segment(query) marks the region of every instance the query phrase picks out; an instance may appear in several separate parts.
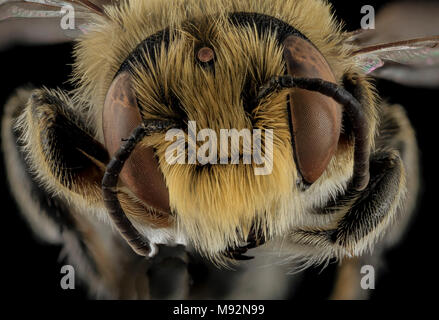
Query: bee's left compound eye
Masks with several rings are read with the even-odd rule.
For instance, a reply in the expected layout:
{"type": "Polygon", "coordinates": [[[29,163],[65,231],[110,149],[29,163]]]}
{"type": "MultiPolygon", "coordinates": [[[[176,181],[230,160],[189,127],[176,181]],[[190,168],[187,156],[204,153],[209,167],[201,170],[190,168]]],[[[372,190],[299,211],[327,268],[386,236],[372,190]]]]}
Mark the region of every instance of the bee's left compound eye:
{"type": "MultiPolygon", "coordinates": [[[[136,97],[131,85],[131,76],[126,72],[121,72],[114,80],[107,94],[104,105],[103,116],[103,126],[105,145],[110,155],[113,155],[120,147],[123,139],[128,138],[133,130],[140,124],[142,120],[137,103],[136,97]]],[[[161,172],[152,147],[145,148],[140,143],[133,152],[126,162],[124,167],[121,172],[120,177],[125,186],[129,188],[137,197],[149,206],[163,213],[169,213],[169,194],[163,176],[161,172]]]]}

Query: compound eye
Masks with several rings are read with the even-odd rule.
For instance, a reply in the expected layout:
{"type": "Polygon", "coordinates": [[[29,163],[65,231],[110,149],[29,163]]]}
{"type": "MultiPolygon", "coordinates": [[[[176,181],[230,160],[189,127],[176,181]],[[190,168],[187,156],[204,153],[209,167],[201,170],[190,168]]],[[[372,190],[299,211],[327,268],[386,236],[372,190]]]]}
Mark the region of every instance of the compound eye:
{"type": "Polygon", "coordinates": [[[214,53],[213,49],[212,49],[208,47],[203,47],[197,51],[197,58],[200,62],[205,63],[209,63],[213,61],[215,57],[215,53],[214,53]]]}
{"type": "MultiPolygon", "coordinates": [[[[123,72],[114,79],[105,99],[103,114],[103,129],[105,145],[111,157],[120,147],[123,139],[128,138],[133,130],[140,124],[142,120],[137,103],[136,97],[131,85],[131,77],[127,72],[123,72]]],[[[124,185],[137,197],[149,206],[161,212],[166,213],[170,212],[169,205],[169,194],[163,176],[161,172],[152,147],[143,147],[142,144],[138,144],[131,155],[126,162],[120,174],[120,178],[124,185]]]]}
{"type": "MultiPolygon", "coordinates": [[[[300,89],[292,89],[290,96],[290,110],[292,126],[292,135],[294,146],[295,162],[305,182],[312,184],[322,175],[336,151],[340,134],[342,114],[341,106],[332,99],[319,93],[300,89]]],[[[288,36],[284,42],[284,59],[286,63],[288,74],[295,77],[318,78],[331,82],[336,83],[335,77],[323,55],[309,42],[296,36],[288,36]]]]}

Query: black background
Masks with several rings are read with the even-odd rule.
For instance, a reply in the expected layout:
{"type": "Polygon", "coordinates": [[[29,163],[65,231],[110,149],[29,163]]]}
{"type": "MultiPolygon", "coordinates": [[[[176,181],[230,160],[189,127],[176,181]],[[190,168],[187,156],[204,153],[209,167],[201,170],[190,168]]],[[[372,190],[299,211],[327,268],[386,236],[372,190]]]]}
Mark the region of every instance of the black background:
{"type": "MultiPolygon", "coordinates": [[[[398,299],[402,298],[419,299],[429,298],[431,294],[427,289],[435,286],[437,276],[436,255],[437,217],[438,213],[435,205],[437,198],[436,192],[437,166],[436,153],[438,132],[437,114],[439,90],[417,89],[401,86],[385,81],[377,81],[377,86],[381,95],[389,101],[403,104],[416,130],[422,159],[423,195],[418,205],[416,217],[402,243],[387,254],[386,268],[372,295],[372,299],[398,299]]],[[[79,285],[76,290],[63,291],[60,287],[59,282],[61,277],[60,269],[63,264],[59,259],[60,248],[40,243],[32,236],[25,222],[18,213],[8,189],[2,164],[0,172],[1,204],[0,212],[1,218],[1,240],[2,246],[1,259],[2,277],[0,281],[2,291],[7,292],[10,298],[31,299],[85,299],[84,289],[79,285]]],[[[3,106],[8,96],[18,87],[29,84],[39,86],[71,88],[66,82],[71,71],[71,44],[25,47],[14,47],[6,51],[0,51],[0,106],[3,106]]],[[[347,30],[353,30],[359,28],[361,17],[360,8],[365,4],[373,5],[377,11],[386,1],[371,1],[347,4],[340,1],[332,1],[337,16],[346,22],[347,30]]],[[[313,278],[316,286],[323,281],[327,281],[332,267],[319,274],[320,269],[316,269],[313,278]]],[[[303,295],[307,298],[324,298],[317,287],[311,287],[303,295]]]]}

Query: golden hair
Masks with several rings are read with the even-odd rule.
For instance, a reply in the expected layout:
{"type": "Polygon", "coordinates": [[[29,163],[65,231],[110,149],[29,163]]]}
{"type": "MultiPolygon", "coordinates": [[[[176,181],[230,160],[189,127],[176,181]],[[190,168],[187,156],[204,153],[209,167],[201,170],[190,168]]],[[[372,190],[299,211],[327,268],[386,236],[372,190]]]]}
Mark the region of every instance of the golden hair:
{"type": "MultiPolygon", "coordinates": [[[[165,151],[171,142],[165,142],[163,134],[148,138],[142,143],[154,146],[169,192],[171,209],[175,212],[176,226],[196,248],[212,259],[218,260],[220,252],[240,244],[246,237],[252,225],[260,226],[268,238],[283,235],[294,226],[320,227],[324,225],[322,221],[305,213],[324,204],[343,190],[352,174],[353,162],[353,147],[351,141],[341,144],[324,174],[306,193],[300,192],[296,184],[298,176],[293,157],[285,92],[267,97],[248,115],[244,109],[241,94],[248,79],[253,83],[262,83],[272,76],[284,74],[285,68],[282,55],[282,49],[271,34],[258,35],[253,25],[235,27],[224,17],[233,12],[247,12],[264,14],[282,20],[297,29],[311,41],[325,57],[339,83],[348,71],[358,71],[363,85],[372,136],[375,132],[377,108],[373,88],[357,68],[342,41],[343,36],[341,24],[335,21],[329,3],[319,0],[219,0],[213,1],[191,0],[133,0],[124,2],[118,7],[109,6],[105,9],[109,19],[96,18],[96,26],[77,43],[75,50],[74,80],[77,86],[74,102],[87,112],[89,125],[94,128],[96,138],[102,142],[102,111],[106,94],[117,71],[133,50],[147,37],[168,27],[175,31],[168,48],[162,47],[153,63],[147,54],[142,55],[142,63],[133,64],[132,79],[144,119],[175,117],[175,111],[166,103],[172,93],[176,96],[189,120],[197,121],[197,129],[208,128],[218,131],[223,128],[272,129],[274,133],[273,146],[273,173],[265,176],[254,176],[254,165],[217,165],[202,167],[194,165],[169,165],[165,160],[165,151]],[[215,50],[215,74],[194,63],[194,49],[198,44],[207,42],[215,50]]],[[[140,223],[149,221],[138,214],[130,217],[140,223]]]]}

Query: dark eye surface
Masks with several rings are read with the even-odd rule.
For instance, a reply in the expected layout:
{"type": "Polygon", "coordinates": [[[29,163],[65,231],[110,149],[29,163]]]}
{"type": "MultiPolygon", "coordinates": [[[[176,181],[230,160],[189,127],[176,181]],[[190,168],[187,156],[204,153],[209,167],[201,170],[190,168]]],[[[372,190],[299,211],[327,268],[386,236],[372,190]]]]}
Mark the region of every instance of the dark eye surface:
{"type": "MultiPolygon", "coordinates": [[[[120,147],[123,139],[128,138],[132,132],[142,121],[138,107],[136,98],[131,86],[131,80],[130,75],[126,72],[122,72],[116,77],[111,85],[104,103],[103,120],[103,126],[105,145],[110,155],[113,155],[120,147]]],[[[137,197],[149,206],[155,209],[165,213],[169,212],[169,194],[163,176],[161,172],[152,147],[145,148],[139,144],[126,162],[124,167],[120,175],[122,181],[137,197]]]]}
{"type": "MultiPolygon", "coordinates": [[[[294,143],[295,161],[302,176],[307,183],[313,183],[322,175],[336,151],[339,140],[342,116],[341,106],[332,99],[319,93],[295,88],[290,95],[290,104],[292,128],[292,135],[294,143]]],[[[336,83],[335,78],[328,64],[323,56],[311,43],[297,36],[288,36],[284,42],[284,57],[287,67],[288,74],[297,77],[317,78],[336,83]]]]}

